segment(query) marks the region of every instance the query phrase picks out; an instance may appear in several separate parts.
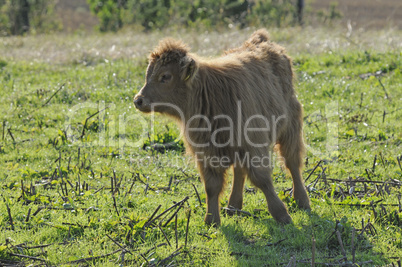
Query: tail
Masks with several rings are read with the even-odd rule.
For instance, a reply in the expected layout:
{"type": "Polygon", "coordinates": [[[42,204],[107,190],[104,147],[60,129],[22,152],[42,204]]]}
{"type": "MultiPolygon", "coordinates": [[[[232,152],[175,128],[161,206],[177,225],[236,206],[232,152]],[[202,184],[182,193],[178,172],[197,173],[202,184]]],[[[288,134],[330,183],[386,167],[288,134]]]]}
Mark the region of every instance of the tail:
{"type": "Polygon", "coordinates": [[[259,47],[260,44],[269,42],[269,35],[266,29],[259,29],[253,33],[249,39],[244,42],[242,46],[236,48],[230,49],[224,52],[224,55],[239,53],[241,53],[247,51],[252,51],[259,47]]]}
{"type": "Polygon", "coordinates": [[[251,37],[245,42],[251,44],[256,45],[260,44],[264,42],[268,42],[270,38],[269,39],[269,35],[266,29],[260,29],[256,31],[251,35],[251,37]]]}

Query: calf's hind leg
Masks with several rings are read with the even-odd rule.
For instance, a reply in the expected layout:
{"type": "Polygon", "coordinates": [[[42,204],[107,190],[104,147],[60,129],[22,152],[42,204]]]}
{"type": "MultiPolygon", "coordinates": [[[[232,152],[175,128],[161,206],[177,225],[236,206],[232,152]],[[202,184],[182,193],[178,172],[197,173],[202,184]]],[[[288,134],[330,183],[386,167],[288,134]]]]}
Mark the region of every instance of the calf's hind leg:
{"type": "Polygon", "coordinates": [[[266,198],[268,206],[268,209],[270,213],[276,221],[282,223],[287,224],[293,222],[283,202],[279,198],[275,192],[271,175],[271,169],[268,167],[250,167],[248,170],[248,176],[251,182],[256,186],[262,190],[266,198]]]}
{"type": "Polygon", "coordinates": [[[302,120],[301,115],[302,113],[301,108],[298,102],[294,104],[296,105],[294,118],[291,118],[292,120],[285,132],[282,134],[278,140],[280,153],[284,159],[286,167],[288,168],[291,174],[293,182],[293,195],[299,207],[303,209],[310,209],[310,203],[309,199],[304,183],[301,172],[303,153],[304,155],[304,145],[302,135],[302,120]]]}
{"type": "Polygon", "coordinates": [[[243,190],[246,176],[246,172],[245,171],[242,167],[235,163],[233,167],[234,174],[231,193],[229,199],[229,204],[228,202],[229,207],[233,207],[240,210],[242,209],[243,201],[243,190]]]}

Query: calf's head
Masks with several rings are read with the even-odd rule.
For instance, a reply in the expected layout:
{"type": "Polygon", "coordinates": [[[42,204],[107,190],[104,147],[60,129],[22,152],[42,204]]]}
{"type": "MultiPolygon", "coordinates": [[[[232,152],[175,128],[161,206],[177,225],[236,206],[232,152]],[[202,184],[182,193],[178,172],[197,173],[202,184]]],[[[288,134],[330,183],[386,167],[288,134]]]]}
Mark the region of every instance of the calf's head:
{"type": "Polygon", "coordinates": [[[134,98],[134,103],[137,109],[146,113],[153,111],[170,115],[174,117],[180,117],[180,112],[184,109],[187,102],[187,98],[191,90],[191,84],[198,70],[198,65],[193,56],[189,54],[188,49],[182,42],[171,39],[163,39],[149,57],[149,63],[146,74],[145,84],[139,92],[134,98]]]}

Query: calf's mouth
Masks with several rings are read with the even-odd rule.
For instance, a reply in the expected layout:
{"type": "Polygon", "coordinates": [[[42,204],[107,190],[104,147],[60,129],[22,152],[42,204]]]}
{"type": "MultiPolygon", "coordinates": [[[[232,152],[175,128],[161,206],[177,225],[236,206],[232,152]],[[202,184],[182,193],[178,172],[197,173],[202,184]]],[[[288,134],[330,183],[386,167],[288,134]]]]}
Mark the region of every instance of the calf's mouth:
{"type": "Polygon", "coordinates": [[[151,112],[151,107],[149,99],[146,98],[142,95],[136,95],[134,98],[134,104],[137,109],[142,112],[146,113],[151,112]]]}

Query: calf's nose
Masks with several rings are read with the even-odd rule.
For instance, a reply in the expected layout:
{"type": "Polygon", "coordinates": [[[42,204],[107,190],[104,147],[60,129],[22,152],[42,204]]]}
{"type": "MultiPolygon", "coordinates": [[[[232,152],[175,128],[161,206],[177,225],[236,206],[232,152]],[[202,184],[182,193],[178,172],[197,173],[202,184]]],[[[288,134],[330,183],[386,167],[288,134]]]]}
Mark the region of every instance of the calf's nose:
{"type": "Polygon", "coordinates": [[[143,102],[143,97],[137,97],[134,101],[134,103],[137,108],[141,108],[141,105],[142,107],[144,100],[143,102]]]}

